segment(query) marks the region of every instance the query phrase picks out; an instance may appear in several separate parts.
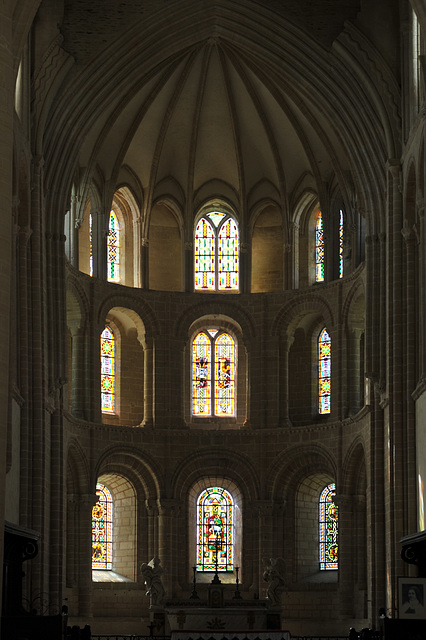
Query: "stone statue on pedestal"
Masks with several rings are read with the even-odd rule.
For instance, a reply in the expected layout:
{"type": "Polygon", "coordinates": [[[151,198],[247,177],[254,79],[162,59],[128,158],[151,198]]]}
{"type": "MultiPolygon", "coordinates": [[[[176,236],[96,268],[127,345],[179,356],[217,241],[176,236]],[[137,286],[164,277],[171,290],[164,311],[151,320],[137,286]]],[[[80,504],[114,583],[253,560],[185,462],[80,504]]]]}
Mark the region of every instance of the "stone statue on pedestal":
{"type": "Polygon", "coordinates": [[[150,605],[153,606],[160,605],[163,601],[165,591],[161,579],[161,575],[163,574],[163,570],[160,566],[160,558],[155,557],[148,563],[142,563],[140,568],[146,587],[146,595],[150,595],[150,605]]]}
{"type": "Polygon", "coordinates": [[[279,606],[281,603],[281,593],[285,583],[285,569],[284,560],[281,558],[264,558],[263,561],[264,566],[263,571],[263,579],[268,582],[267,594],[268,604],[271,606],[279,606]]]}

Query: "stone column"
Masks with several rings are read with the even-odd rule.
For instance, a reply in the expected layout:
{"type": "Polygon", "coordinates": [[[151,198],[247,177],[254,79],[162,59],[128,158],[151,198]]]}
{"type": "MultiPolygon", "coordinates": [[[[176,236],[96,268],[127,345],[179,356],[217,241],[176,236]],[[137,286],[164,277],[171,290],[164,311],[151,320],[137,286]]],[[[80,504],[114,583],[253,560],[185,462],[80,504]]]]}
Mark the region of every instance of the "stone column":
{"type": "MultiPolygon", "coordinates": [[[[154,554],[160,558],[162,566],[165,571],[163,578],[163,583],[166,593],[166,597],[173,597],[173,588],[172,577],[177,575],[176,568],[178,560],[177,556],[172,551],[177,548],[178,538],[178,533],[176,529],[176,520],[179,513],[180,505],[179,501],[172,499],[162,498],[158,500],[159,525],[158,528],[158,553],[154,554]]],[[[182,532],[180,532],[179,540],[182,537],[182,532]]],[[[186,544],[186,535],[183,538],[186,544]]]]}
{"type": "Polygon", "coordinates": [[[93,275],[99,279],[103,280],[107,280],[107,245],[109,229],[109,210],[106,214],[103,210],[92,210],[92,231],[93,253],[93,275]]]}
{"type": "MultiPolygon", "coordinates": [[[[12,26],[11,17],[7,11],[9,4],[1,3],[0,8],[0,76],[1,80],[0,99],[0,193],[1,203],[0,214],[2,229],[0,244],[0,286],[1,294],[0,309],[1,317],[5,319],[2,325],[2,338],[0,346],[0,403],[3,408],[8,408],[9,376],[9,323],[11,267],[12,213],[12,195],[13,173],[12,165],[13,151],[13,129],[14,115],[13,110],[14,88],[13,59],[11,47],[12,37],[12,26]]],[[[6,457],[7,447],[8,413],[5,409],[1,414],[0,423],[0,531],[4,531],[4,517],[5,501],[4,486],[6,474],[6,457]]],[[[0,544],[0,561],[3,565],[3,544],[0,544]]],[[[0,600],[2,592],[2,585],[0,585],[0,600]]]]}
{"type": "Polygon", "coordinates": [[[413,493],[413,489],[416,485],[416,409],[413,397],[417,381],[416,377],[417,371],[416,360],[419,347],[417,343],[417,326],[420,318],[424,317],[423,313],[419,312],[416,302],[417,295],[416,286],[418,275],[418,267],[416,258],[418,243],[418,239],[414,228],[408,229],[405,225],[402,231],[404,239],[405,273],[405,281],[403,289],[405,297],[405,317],[404,321],[405,335],[405,346],[404,350],[405,394],[406,445],[407,449],[405,462],[407,481],[405,498],[407,513],[407,531],[414,532],[417,528],[417,501],[413,493]]]}
{"type": "Polygon", "coordinates": [[[77,510],[78,516],[78,541],[76,558],[76,562],[78,581],[78,615],[81,617],[92,617],[92,571],[91,567],[92,549],[92,540],[91,536],[92,526],[92,510],[97,501],[96,493],[77,496],[78,504],[77,510]]]}
{"type": "Polygon", "coordinates": [[[354,581],[353,568],[354,562],[358,559],[355,545],[356,539],[354,529],[352,496],[348,495],[337,494],[335,501],[338,506],[338,529],[339,533],[338,544],[339,585],[338,598],[339,596],[339,617],[355,618],[354,609],[353,595],[354,589],[354,581]]]}
{"type": "Polygon", "coordinates": [[[142,256],[141,252],[142,244],[142,218],[140,215],[134,220],[133,227],[133,260],[134,266],[133,265],[134,288],[142,288],[142,256]]]}
{"type": "Polygon", "coordinates": [[[291,238],[291,244],[293,249],[291,253],[291,269],[289,275],[290,280],[291,284],[291,289],[298,289],[299,285],[299,238],[300,228],[298,223],[294,222],[290,222],[291,238]]]}
{"type": "Polygon", "coordinates": [[[147,290],[149,289],[149,239],[145,237],[141,239],[140,257],[141,269],[141,288],[147,290]]]}
{"type": "Polygon", "coordinates": [[[144,350],[144,413],[143,426],[153,426],[153,356],[153,342],[152,338],[147,338],[144,350]]]}
{"type": "Polygon", "coordinates": [[[279,346],[279,387],[278,391],[279,403],[279,422],[281,426],[291,426],[291,421],[289,415],[289,352],[294,340],[294,336],[284,335],[280,337],[279,346]]]}
{"type": "Polygon", "coordinates": [[[100,336],[105,326],[101,327],[91,321],[86,331],[85,346],[85,364],[84,371],[91,372],[86,381],[85,395],[86,399],[85,405],[86,419],[98,423],[102,421],[101,404],[101,375],[100,352],[100,336]]]}
{"type": "Polygon", "coordinates": [[[85,329],[80,327],[71,327],[72,335],[72,383],[71,387],[72,393],[72,414],[77,418],[87,419],[86,412],[87,408],[86,401],[86,390],[87,384],[85,362],[85,329]]]}
{"type": "Polygon", "coordinates": [[[184,291],[188,292],[192,292],[194,289],[194,269],[193,242],[187,241],[189,242],[185,242],[184,249],[184,291]]]}
{"type": "Polygon", "coordinates": [[[239,268],[240,272],[239,277],[239,283],[240,281],[239,289],[241,293],[250,292],[251,288],[251,243],[240,241],[240,249],[239,258],[240,264],[239,268]]]}
{"type": "Polygon", "coordinates": [[[263,578],[263,572],[265,560],[274,557],[274,550],[273,541],[271,533],[274,529],[273,524],[273,502],[268,500],[258,500],[256,504],[258,520],[258,534],[259,546],[258,565],[259,569],[258,580],[258,589],[259,597],[262,598],[266,597],[267,585],[263,578]]]}

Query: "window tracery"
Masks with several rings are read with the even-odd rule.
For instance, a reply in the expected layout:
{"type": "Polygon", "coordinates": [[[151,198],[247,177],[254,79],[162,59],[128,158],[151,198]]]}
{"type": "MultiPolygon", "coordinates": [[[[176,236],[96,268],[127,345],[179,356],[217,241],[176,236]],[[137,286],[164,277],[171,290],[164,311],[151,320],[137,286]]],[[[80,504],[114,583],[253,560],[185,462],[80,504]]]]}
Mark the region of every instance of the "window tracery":
{"type": "Polygon", "coordinates": [[[229,333],[221,332],[217,329],[210,328],[199,332],[193,340],[192,349],[192,415],[201,417],[214,416],[223,417],[235,415],[236,362],[236,348],[235,341],[229,333]]]}
{"type": "Polygon", "coordinates": [[[239,287],[239,236],[238,227],[233,217],[218,211],[206,213],[198,222],[195,229],[194,250],[194,285],[196,291],[238,291],[239,287]]]}

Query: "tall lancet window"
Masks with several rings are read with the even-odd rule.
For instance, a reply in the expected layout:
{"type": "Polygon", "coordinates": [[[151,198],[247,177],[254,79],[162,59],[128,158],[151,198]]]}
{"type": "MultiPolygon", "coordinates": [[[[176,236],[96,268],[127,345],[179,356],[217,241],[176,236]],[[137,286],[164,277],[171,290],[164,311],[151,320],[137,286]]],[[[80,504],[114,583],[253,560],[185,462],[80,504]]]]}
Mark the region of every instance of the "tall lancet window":
{"type": "Polygon", "coordinates": [[[335,484],[331,483],[322,490],[319,500],[319,556],[320,570],[334,570],[338,569],[338,508],[334,501],[335,497],[335,484]]]}
{"type": "Polygon", "coordinates": [[[111,494],[109,490],[105,485],[98,483],[96,486],[96,493],[98,497],[98,501],[92,510],[92,570],[112,570],[112,538],[113,516],[113,502],[111,494]]]}
{"type": "Polygon", "coordinates": [[[92,278],[93,275],[93,219],[92,214],[89,214],[89,273],[92,278]]]}
{"type": "Polygon", "coordinates": [[[200,494],[197,503],[197,559],[196,563],[197,571],[203,572],[224,571],[233,571],[234,553],[234,502],[231,494],[223,488],[217,487],[209,487],[200,494]]]}
{"type": "Polygon", "coordinates": [[[120,282],[120,230],[117,217],[114,211],[111,210],[109,220],[109,230],[107,244],[107,279],[111,282],[120,282]]]}
{"type": "Polygon", "coordinates": [[[315,232],[315,282],[323,282],[325,274],[325,248],[324,243],[323,220],[322,212],[320,210],[317,215],[316,221],[315,232]]]}
{"type": "Polygon", "coordinates": [[[235,341],[229,333],[210,328],[202,331],[194,338],[192,348],[192,415],[202,417],[214,416],[223,417],[235,416],[236,360],[236,348],[235,341]]]}
{"type": "Polygon", "coordinates": [[[211,212],[204,215],[198,222],[195,230],[194,253],[194,271],[195,291],[239,291],[239,241],[238,226],[233,218],[223,212],[211,212]]]}
{"type": "Polygon", "coordinates": [[[330,413],[331,407],[331,339],[325,327],[321,332],[318,338],[318,384],[319,406],[319,414],[326,414],[330,413]]]}
{"type": "Polygon", "coordinates": [[[115,407],[115,343],[114,334],[107,325],[102,333],[100,342],[101,366],[101,410],[105,413],[114,413],[115,407]]]}
{"type": "Polygon", "coordinates": [[[344,274],[344,259],[343,255],[344,237],[344,217],[343,212],[344,211],[340,210],[339,229],[339,277],[342,278],[344,274]]]}

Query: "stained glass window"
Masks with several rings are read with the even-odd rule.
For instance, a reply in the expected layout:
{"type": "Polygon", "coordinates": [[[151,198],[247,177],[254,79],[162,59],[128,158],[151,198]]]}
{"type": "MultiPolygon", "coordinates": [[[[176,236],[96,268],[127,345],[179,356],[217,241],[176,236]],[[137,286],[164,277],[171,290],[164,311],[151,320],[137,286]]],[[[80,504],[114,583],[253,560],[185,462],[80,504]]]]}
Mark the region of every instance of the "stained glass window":
{"type": "Polygon", "coordinates": [[[215,415],[220,416],[233,415],[234,411],[234,381],[235,355],[234,342],[231,336],[226,333],[222,333],[215,341],[215,415]]]}
{"type": "Polygon", "coordinates": [[[115,342],[113,333],[109,327],[105,327],[105,328],[101,335],[100,347],[101,361],[101,408],[102,412],[113,413],[115,408],[115,342]]]}
{"type": "Polygon", "coordinates": [[[322,213],[320,210],[317,215],[315,231],[315,278],[316,282],[324,282],[324,265],[325,251],[324,244],[323,221],[322,213]]]}
{"type": "Polygon", "coordinates": [[[197,334],[193,342],[192,353],[192,414],[196,416],[233,416],[235,412],[235,395],[236,373],[235,343],[231,335],[225,332],[220,332],[216,329],[208,329],[197,334]]]}
{"type": "Polygon", "coordinates": [[[111,282],[119,282],[120,278],[120,231],[117,217],[114,211],[111,211],[109,221],[109,229],[107,245],[107,279],[111,282]]]}
{"type": "Polygon", "coordinates": [[[238,289],[238,231],[236,223],[232,218],[228,218],[221,226],[218,236],[218,285],[219,290],[234,290],[238,289]]]}
{"type": "Polygon", "coordinates": [[[231,494],[223,488],[217,487],[209,487],[200,494],[197,503],[197,571],[222,571],[233,571],[234,525],[234,506],[231,494]]]}
{"type": "Polygon", "coordinates": [[[93,276],[93,221],[92,214],[89,214],[89,270],[90,276],[93,276]]]}
{"type": "Polygon", "coordinates": [[[321,332],[318,339],[318,368],[319,390],[319,414],[325,414],[330,413],[331,407],[331,339],[325,327],[321,332]]]}
{"type": "Polygon", "coordinates": [[[339,277],[342,278],[343,276],[344,263],[343,254],[344,228],[344,219],[343,212],[344,211],[340,210],[339,231],[339,277]]]}
{"type": "Polygon", "coordinates": [[[323,489],[320,496],[319,503],[319,552],[320,570],[333,570],[338,569],[338,506],[334,503],[335,495],[335,484],[331,483],[323,489]]]}
{"type": "Polygon", "coordinates": [[[238,228],[234,219],[221,212],[209,212],[196,225],[194,247],[195,289],[207,291],[237,291],[239,286],[239,241],[238,228]]]}
{"type": "Polygon", "coordinates": [[[98,483],[96,487],[96,493],[98,497],[98,501],[92,510],[92,570],[112,570],[112,547],[113,505],[112,497],[110,491],[105,485],[98,483]]]}

